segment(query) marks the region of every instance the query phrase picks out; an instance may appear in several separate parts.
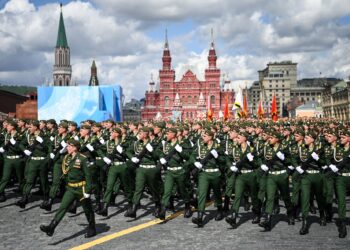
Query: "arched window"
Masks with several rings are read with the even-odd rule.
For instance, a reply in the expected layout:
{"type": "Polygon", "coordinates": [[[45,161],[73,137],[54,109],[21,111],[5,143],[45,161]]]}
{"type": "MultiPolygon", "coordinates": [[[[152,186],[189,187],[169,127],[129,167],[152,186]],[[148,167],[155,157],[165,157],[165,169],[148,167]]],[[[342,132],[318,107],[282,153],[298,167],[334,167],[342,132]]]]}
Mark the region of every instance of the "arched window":
{"type": "Polygon", "coordinates": [[[214,105],[215,103],[215,96],[213,94],[211,97],[211,104],[214,105]]]}
{"type": "Polygon", "coordinates": [[[190,96],[188,96],[187,100],[190,105],[192,102],[192,97],[190,96]]]}
{"type": "Polygon", "coordinates": [[[165,96],[164,100],[164,104],[165,106],[169,106],[170,102],[170,100],[168,96],[165,96]]]}

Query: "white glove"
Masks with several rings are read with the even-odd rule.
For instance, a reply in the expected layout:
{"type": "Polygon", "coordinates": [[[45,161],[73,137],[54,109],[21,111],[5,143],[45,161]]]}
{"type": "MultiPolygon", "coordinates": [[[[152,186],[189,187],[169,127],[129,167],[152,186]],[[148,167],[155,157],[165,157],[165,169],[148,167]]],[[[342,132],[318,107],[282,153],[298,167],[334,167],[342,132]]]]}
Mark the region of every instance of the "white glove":
{"type": "Polygon", "coordinates": [[[297,168],[296,166],[296,170],[301,174],[305,173],[304,172],[304,171],[299,165],[297,168]]]}
{"type": "Polygon", "coordinates": [[[55,154],[51,153],[50,154],[50,158],[53,159],[55,158],[55,154]]]}
{"type": "Polygon", "coordinates": [[[53,141],[55,139],[52,135],[50,138],[50,141],[53,141]]]}
{"type": "Polygon", "coordinates": [[[231,171],[236,172],[238,171],[238,168],[236,166],[232,166],[230,167],[231,171]]]}
{"type": "Polygon", "coordinates": [[[88,194],[84,192],[83,194],[84,198],[88,199],[89,197],[90,199],[90,194],[88,194]]]}
{"type": "Polygon", "coordinates": [[[195,162],[194,164],[196,168],[200,169],[198,170],[202,169],[203,166],[202,165],[200,162],[195,162]]]}
{"type": "Polygon", "coordinates": [[[219,143],[221,142],[219,138],[216,138],[217,143],[221,144],[219,143]]]}
{"type": "Polygon", "coordinates": [[[250,162],[253,161],[254,157],[250,152],[249,154],[248,152],[247,157],[250,162]]]}
{"type": "Polygon", "coordinates": [[[94,150],[93,146],[91,144],[87,144],[86,146],[89,150],[89,151],[93,152],[94,150]]]}
{"type": "Polygon", "coordinates": [[[0,153],[4,153],[5,151],[2,146],[1,148],[0,146],[0,153]]]}
{"type": "Polygon", "coordinates": [[[112,162],[109,158],[105,157],[103,157],[103,161],[107,164],[110,165],[112,162]]]}
{"type": "Polygon", "coordinates": [[[137,157],[133,157],[132,156],[131,161],[136,164],[139,163],[139,159],[137,157]]]}
{"type": "Polygon", "coordinates": [[[10,143],[13,145],[17,144],[16,143],[16,139],[15,141],[12,137],[10,140],[10,143]]]}
{"type": "Polygon", "coordinates": [[[44,142],[43,141],[43,139],[39,136],[36,137],[36,141],[38,141],[40,143],[44,142]]]}
{"type": "Polygon", "coordinates": [[[226,155],[228,155],[228,151],[226,149],[225,154],[226,155]]]}
{"type": "Polygon", "coordinates": [[[314,160],[318,161],[319,159],[319,157],[317,153],[313,152],[311,155],[314,160]]]}
{"type": "Polygon", "coordinates": [[[339,170],[335,165],[331,164],[330,166],[329,164],[329,168],[335,173],[339,171],[339,170]]]}
{"type": "Polygon", "coordinates": [[[264,164],[262,164],[261,167],[262,170],[266,172],[267,171],[270,169],[264,164]]]}
{"type": "Polygon", "coordinates": [[[288,169],[292,170],[296,169],[292,166],[288,166],[288,169]]]}
{"type": "Polygon", "coordinates": [[[249,141],[247,141],[247,145],[250,147],[251,146],[251,142],[249,141]]]}
{"type": "Polygon", "coordinates": [[[151,144],[148,143],[146,146],[146,148],[149,152],[153,152],[153,148],[151,144]]]}
{"type": "Polygon", "coordinates": [[[163,166],[164,165],[168,162],[163,158],[160,158],[160,162],[163,166]]]}
{"type": "Polygon", "coordinates": [[[76,135],[75,137],[74,135],[74,140],[79,141],[79,137],[76,135]]]}
{"type": "Polygon", "coordinates": [[[64,140],[62,141],[60,142],[62,143],[60,143],[63,148],[64,148],[68,145],[67,144],[64,140]]]}
{"type": "Polygon", "coordinates": [[[321,167],[323,168],[321,169],[325,170],[329,167],[326,165],[321,167]]]}
{"type": "Polygon", "coordinates": [[[60,154],[64,154],[67,150],[66,147],[63,147],[59,152],[60,154]]]}
{"type": "Polygon", "coordinates": [[[175,146],[175,150],[180,153],[182,152],[182,147],[178,144],[175,146]]]}
{"type": "Polygon", "coordinates": [[[123,152],[123,148],[119,145],[117,145],[116,150],[121,154],[123,152]]]}
{"type": "Polygon", "coordinates": [[[284,161],[285,157],[285,156],[282,152],[278,151],[276,155],[277,155],[277,156],[280,160],[284,161]]]}
{"type": "Polygon", "coordinates": [[[99,141],[103,146],[105,143],[105,141],[102,136],[99,140],[99,141]]]}
{"type": "Polygon", "coordinates": [[[28,156],[29,156],[33,153],[32,152],[28,150],[24,150],[24,153],[28,156]]]}
{"type": "Polygon", "coordinates": [[[214,149],[212,149],[210,153],[215,157],[213,158],[218,158],[218,154],[216,150],[214,149]]]}

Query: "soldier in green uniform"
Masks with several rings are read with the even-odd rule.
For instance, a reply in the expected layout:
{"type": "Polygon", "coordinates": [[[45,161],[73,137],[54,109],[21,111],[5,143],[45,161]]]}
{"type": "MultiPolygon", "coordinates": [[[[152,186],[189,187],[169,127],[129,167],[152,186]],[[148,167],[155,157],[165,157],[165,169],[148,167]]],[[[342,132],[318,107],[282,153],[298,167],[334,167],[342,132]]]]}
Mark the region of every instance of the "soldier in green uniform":
{"type": "Polygon", "coordinates": [[[48,195],[49,188],[48,187],[48,142],[43,135],[39,129],[39,121],[32,121],[28,124],[30,125],[27,136],[22,140],[20,147],[23,151],[27,158],[26,167],[25,183],[23,189],[23,197],[15,203],[21,208],[25,208],[26,204],[28,203],[29,197],[31,190],[34,186],[36,178],[39,176],[40,180],[40,184],[44,195],[44,200],[46,200],[48,195]]]}
{"type": "Polygon", "coordinates": [[[134,180],[131,176],[130,171],[126,164],[126,150],[128,147],[128,143],[122,135],[120,128],[111,128],[111,134],[110,138],[106,143],[106,152],[99,152],[100,156],[108,167],[108,173],[107,186],[106,190],[104,194],[103,201],[101,208],[97,213],[103,216],[108,216],[108,207],[110,203],[116,181],[119,179],[124,188],[125,193],[130,207],[132,203],[134,184],[134,180]]]}
{"type": "Polygon", "coordinates": [[[335,183],[335,188],[338,199],[338,217],[339,219],[338,224],[339,238],[345,238],[347,234],[346,223],[346,195],[350,190],[350,130],[343,130],[340,140],[342,147],[338,147],[334,149],[333,160],[333,164],[329,165],[329,167],[334,174],[335,178],[334,177],[335,183]]]}
{"type": "Polygon", "coordinates": [[[258,183],[256,177],[256,165],[254,161],[254,147],[250,147],[247,143],[247,139],[249,136],[248,132],[241,131],[237,138],[237,142],[239,146],[233,148],[229,153],[230,157],[232,155],[227,162],[227,167],[236,175],[235,186],[235,196],[231,210],[231,215],[226,218],[226,222],[230,224],[232,227],[236,227],[236,221],[238,217],[240,202],[245,190],[248,188],[252,199],[253,209],[255,216],[252,222],[254,224],[259,223],[261,215],[261,204],[258,198],[258,183]]]}
{"type": "Polygon", "coordinates": [[[264,151],[263,158],[261,158],[261,169],[268,173],[266,187],[267,185],[267,199],[265,213],[266,211],[266,219],[258,225],[262,227],[267,231],[270,231],[272,227],[272,214],[276,198],[277,191],[279,191],[284,202],[287,210],[287,214],[289,219],[288,222],[289,225],[293,225],[294,223],[292,208],[289,189],[289,176],[287,171],[286,160],[289,157],[288,152],[283,146],[281,142],[281,138],[280,134],[276,131],[271,131],[270,133],[269,146],[265,146],[264,151]]]}
{"type": "Polygon", "coordinates": [[[310,196],[311,190],[315,191],[316,198],[318,205],[321,220],[320,221],[321,226],[325,226],[326,222],[324,210],[323,181],[320,171],[322,165],[322,161],[320,159],[320,148],[317,148],[314,142],[318,135],[313,131],[308,131],[305,135],[305,139],[304,139],[306,147],[301,149],[299,153],[300,160],[302,165],[295,168],[302,175],[301,180],[301,195],[302,217],[303,221],[302,226],[299,233],[303,236],[309,232],[309,223],[308,219],[310,208],[310,196]]]}
{"type": "Polygon", "coordinates": [[[21,191],[23,186],[24,176],[24,161],[22,157],[23,152],[19,146],[21,142],[21,138],[17,132],[17,125],[15,121],[11,120],[6,122],[6,131],[4,136],[4,140],[2,145],[0,145],[0,152],[4,157],[4,161],[3,172],[2,177],[0,183],[0,202],[6,202],[5,189],[11,177],[11,173],[15,170],[20,189],[21,191]]]}
{"type": "Polygon", "coordinates": [[[166,139],[163,144],[163,141],[161,146],[162,150],[160,156],[160,163],[165,170],[164,187],[164,191],[163,196],[161,202],[162,207],[159,216],[160,219],[164,220],[166,215],[166,209],[169,205],[169,201],[175,184],[176,184],[180,194],[183,199],[185,203],[185,210],[184,217],[187,218],[192,217],[192,213],[190,203],[190,196],[186,189],[187,172],[184,167],[184,160],[188,160],[189,154],[187,147],[182,147],[182,143],[176,136],[177,132],[177,128],[169,128],[167,132],[166,139]]]}
{"type": "Polygon", "coordinates": [[[192,153],[188,162],[188,166],[194,168],[199,171],[198,178],[198,210],[197,217],[192,217],[192,222],[198,225],[198,227],[203,227],[203,218],[205,207],[206,198],[208,193],[209,187],[210,185],[213,189],[215,200],[215,204],[217,208],[217,213],[215,219],[218,221],[224,218],[222,205],[221,190],[221,172],[218,166],[225,166],[224,158],[220,158],[223,155],[217,142],[213,140],[214,138],[214,133],[210,129],[206,129],[203,135],[203,141],[201,142],[197,139],[197,147],[192,153]]]}
{"type": "Polygon", "coordinates": [[[40,227],[41,231],[45,232],[48,236],[52,236],[55,229],[64,216],[72,202],[78,199],[82,206],[86,217],[89,224],[85,236],[87,238],[92,237],[96,235],[94,211],[93,210],[90,198],[91,192],[92,192],[90,172],[88,170],[86,157],[82,154],[78,152],[80,145],[79,141],[73,140],[69,140],[67,148],[68,154],[64,158],[62,166],[62,171],[67,184],[66,189],[59,208],[56,213],[54,218],[49,225],[41,225],[40,227]]]}
{"type": "Polygon", "coordinates": [[[149,188],[156,206],[153,214],[155,217],[159,217],[160,207],[161,189],[162,185],[161,174],[161,169],[156,166],[158,158],[160,152],[150,140],[149,135],[149,128],[142,127],[138,136],[139,140],[134,142],[129,148],[126,153],[131,162],[137,167],[136,171],[135,186],[135,191],[133,197],[132,205],[125,214],[126,217],[136,218],[136,214],[137,210],[145,185],[149,188]]]}
{"type": "Polygon", "coordinates": [[[49,199],[43,202],[40,207],[48,211],[51,211],[52,205],[59,191],[60,186],[63,180],[62,165],[64,156],[67,150],[68,133],[67,134],[68,124],[65,122],[60,122],[58,129],[58,134],[53,138],[52,145],[49,151],[50,158],[53,162],[52,173],[52,184],[50,188],[49,195],[49,199]]]}

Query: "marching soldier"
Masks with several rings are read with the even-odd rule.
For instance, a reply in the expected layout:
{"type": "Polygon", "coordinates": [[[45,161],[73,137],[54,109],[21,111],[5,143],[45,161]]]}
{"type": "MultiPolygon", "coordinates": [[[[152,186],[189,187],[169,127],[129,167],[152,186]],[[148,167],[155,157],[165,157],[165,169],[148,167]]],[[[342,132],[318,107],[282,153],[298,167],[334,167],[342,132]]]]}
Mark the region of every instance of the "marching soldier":
{"type": "Polygon", "coordinates": [[[203,218],[205,207],[206,198],[208,193],[209,185],[213,188],[215,199],[215,204],[217,208],[217,213],[215,219],[218,221],[224,218],[222,205],[221,192],[221,187],[220,183],[221,179],[221,172],[218,166],[223,166],[224,164],[223,160],[218,156],[222,155],[220,151],[219,144],[214,140],[214,134],[210,129],[206,129],[202,136],[203,141],[201,142],[197,138],[197,147],[193,152],[187,164],[192,167],[194,164],[195,170],[199,171],[198,178],[198,210],[197,217],[192,217],[192,222],[198,225],[198,227],[203,227],[203,218]]]}
{"type": "Polygon", "coordinates": [[[92,190],[90,173],[87,164],[87,158],[82,154],[78,152],[80,147],[79,141],[70,139],[67,148],[68,154],[64,158],[62,166],[62,170],[67,186],[59,208],[54,218],[49,225],[41,225],[40,227],[41,231],[45,232],[48,236],[52,236],[57,226],[62,219],[72,203],[76,200],[79,200],[89,224],[85,236],[87,238],[92,237],[96,235],[95,220],[94,213],[91,202],[90,197],[92,190]]]}

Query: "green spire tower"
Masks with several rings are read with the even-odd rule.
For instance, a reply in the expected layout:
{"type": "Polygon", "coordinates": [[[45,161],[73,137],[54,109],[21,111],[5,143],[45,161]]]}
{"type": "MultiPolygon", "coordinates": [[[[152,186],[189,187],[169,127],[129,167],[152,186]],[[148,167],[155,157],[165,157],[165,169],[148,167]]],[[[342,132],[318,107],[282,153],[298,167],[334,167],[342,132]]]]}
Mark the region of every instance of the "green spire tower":
{"type": "Polygon", "coordinates": [[[60,5],[60,15],[58,32],[57,41],[55,49],[55,61],[53,73],[54,86],[69,86],[71,83],[71,77],[72,71],[70,63],[70,49],[68,45],[65,28],[62,10],[62,2],[60,5]]]}

